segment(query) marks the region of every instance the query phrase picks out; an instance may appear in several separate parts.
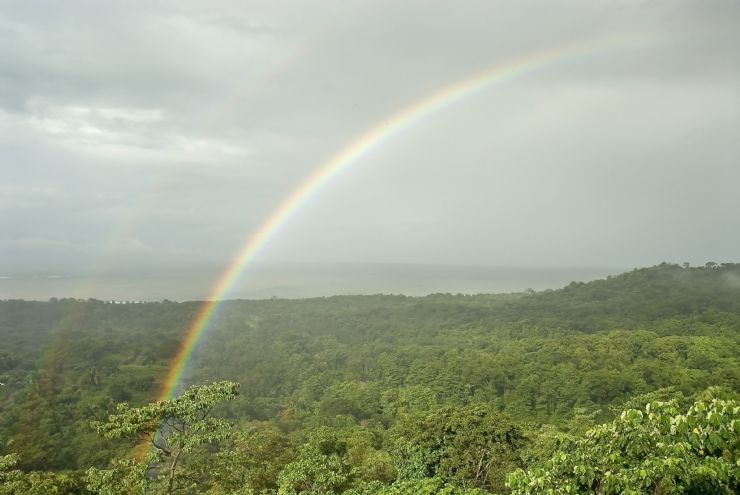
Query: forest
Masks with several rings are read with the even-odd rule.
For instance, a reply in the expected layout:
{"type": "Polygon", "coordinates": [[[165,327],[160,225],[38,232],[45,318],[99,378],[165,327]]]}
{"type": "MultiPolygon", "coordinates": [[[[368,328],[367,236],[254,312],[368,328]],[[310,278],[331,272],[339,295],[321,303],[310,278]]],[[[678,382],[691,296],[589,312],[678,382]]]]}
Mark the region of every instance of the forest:
{"type": "Polygon", "coordinates": [[[560,289],[506,294],[462,294],[341,296],[307,299],[234,300],[222,302],[194,353],[177,396],[157,401],[166,376],[201,303],[167,301],[133,304],[63,298],[46,301],[1,300],[0,314],[0,494],[121,494],[293,495],[304,494],[387,495],[582,494],[733,494],[740,488],[740,401],[740,263],[708,263],[699,267],[666,263],[588,282],[574,282],[560,289]]]}

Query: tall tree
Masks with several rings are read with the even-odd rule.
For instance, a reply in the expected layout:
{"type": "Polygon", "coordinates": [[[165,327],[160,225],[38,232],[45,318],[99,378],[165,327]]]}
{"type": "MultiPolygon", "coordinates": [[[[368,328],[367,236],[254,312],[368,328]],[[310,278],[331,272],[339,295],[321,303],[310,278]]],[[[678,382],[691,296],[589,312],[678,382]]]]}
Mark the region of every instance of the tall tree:
{"type": "Polygon", "coordinates": [[[128,493],[128,491],[110,491],[121,488],[132,488],[149,484],[162,486],[164,494],[170,495],[199,481],[190,477],[186,465],[187,457],[200,448],[216,444],[230,436],[232,429],[230,422],[211,416],[213,408],[219,403],[233,399],[238,394],[238,384],[226,381],[202,386],[193,386],[175,399],[155,402],[141,407],[132,407],[125,403],[118,406],[116,414],[110,416],[107,422],[95,423],[96,430],[108,438],[128,438],[149,447],[149,451],[142,462],[120,461],[117,466],[107,470],[93,469],[87,470],[91,488],[102,493],[128,493]]]}

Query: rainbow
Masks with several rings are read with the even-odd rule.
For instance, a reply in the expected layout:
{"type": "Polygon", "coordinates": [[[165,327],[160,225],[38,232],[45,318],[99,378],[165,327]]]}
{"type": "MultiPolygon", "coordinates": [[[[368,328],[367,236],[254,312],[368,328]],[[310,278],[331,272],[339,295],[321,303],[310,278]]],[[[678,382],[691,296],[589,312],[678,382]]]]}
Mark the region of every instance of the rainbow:
{"type": "Polygon", "coordinates": [[[165,378],[158,400],[167,400],[174,396],[193,352],[206,330],[221,301],[247,266],[265,245],[306,201],[335,176],[379,146],[396,136],[414,124],[444,109],[491,87],[548,67],[565,60],[619,46],[626,42],[641,46],[646,39],[656,37],[651,33],[637,35],[629,33],[586,42],[573,43],[530,54],[509,63],[498,65],[443,88],[437,92],[412,104],[389,116],[341,149],[318,167],[259,227],[245,242],[239,253],[212,289],[209,296],[199,309],[193,320],[165,378]]]}

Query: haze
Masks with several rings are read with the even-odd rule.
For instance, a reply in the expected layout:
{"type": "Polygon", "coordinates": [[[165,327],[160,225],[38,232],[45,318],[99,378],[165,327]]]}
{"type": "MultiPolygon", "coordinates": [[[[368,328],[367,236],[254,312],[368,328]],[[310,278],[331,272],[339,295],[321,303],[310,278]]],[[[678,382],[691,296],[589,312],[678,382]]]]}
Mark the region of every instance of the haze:
{"type": "MultiPolygon", "coordinates": [[[[317,191],[258,253],[257,264],[407,264],[506,267],[630,267],[672,262],[737,261],[740,241],[740,3],[732,1],[517,1],[507,2],[97,2],[0,2],[0,277],[87,275],[115,272],[142,273],[153,270],[207,273],[214,280],[271,212],[336,151],[401,108],[492,67],[567,45],[580,46],[579,52],[458,101],[384,141],[317,191]]],[[[0,298],[17,295],[7,283],[0,298]]]]}

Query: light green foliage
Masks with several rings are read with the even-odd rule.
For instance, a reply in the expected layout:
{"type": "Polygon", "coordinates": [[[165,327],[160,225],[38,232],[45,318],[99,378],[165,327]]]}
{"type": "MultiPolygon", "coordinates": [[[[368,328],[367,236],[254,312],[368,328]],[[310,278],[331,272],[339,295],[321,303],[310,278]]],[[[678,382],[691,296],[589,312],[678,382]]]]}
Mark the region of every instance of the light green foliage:
{"type": "Polygon", "coordinates": [[[344,489],[350,486],[353,475],[351,467],[345,458],[347,446],[346,442],[338,437],[335,432],[328,429],[320,429],[312,434],[298,455],[297,459],[287,465],[279,475],[279,486],[278,495],[294,495],[305,494],[317,495],[342,493],[344,489]]]}
{"type": "Polygon", "coordinates": [[[160,484],[155,478],[148,477],[148,460],[141,461],[134,459],[122,459],[113,461],[107,469],[90,468],[85,473],[86,488],[92,493],[99,495],[136,495],[157,489],[160,484]]]}
{"type": "Polygon", "coordinates": [[[141,407],[132,407],[124,403],[118,405],[116,414],[110,416],[107,422],[94,423],[97,431],[107,437],[116,438],[124,437],[147,443],[152,448],[143,463],[123,462],[109,470],[91,470],[87,472],[91,487],[104,494],[127,493],[139,488],[142,484],[164,486],[164,493],[170,494],[178,490],[187,491],[194,488],[192,480],[185,476],[187,456],[200,447],[215,445],[229,437],[232,428],[230,422],[210,416],[213,409],[219,403],[233,399],[238,393],[238,384],[225,381],[203,386],[193,386],[175,399],[155,402],[141,407]],[[117,492],[122,483],[126,486],[126,492],[117,492]]]}
{"type": "Polygon", "coordinates": [[[229,435],[230,424],[222,419],[211,417],[210,413],[215,405],[234,398],[238,390],[238,383],[224,381],[202,386],[193,386],[175,399],[155,402],[141,407],[132,407],[125,403],[117,405],[117,413],[110,416],[106,422],[95,422],[95,429],[106,437],[117,438],[122,437],[147,439],[159,452],[170,452],[175,448],[187,454],[200,445],[225,439],[229,435]]]}
{"type": "Polygon", "coordinates": [[[0,457],[0,494],[5,495],[20,493],[26,484],[21,471],[13,469],[17,463],[19,457],[15,454],[0,457]]]}
{"type": "Polygon", "coordinates": [[[535,426],[525,431],[525,435],[529,442],[521,451],[521,456],[522,464],[526,466],[537,465],[546,461],[567,442],[573,439],[573,434],[563,432],[553,425],[549,424],[535,426]]]}
{"type": "Polygon", "coordinates": [[[452,483],[447,483],[439,477],[398,481],[389,486],[378,484],[368,484],[363,487],[345,492],[345,495],[484,495],[489,493],[476,488],[464,489],[452,483]]]}
{"type": "Polygon", "coordinates": [[[740,478],[738,433],[740,414],[740,406],[733,400],[712,399],[708,401],[697,401],[684,413],[680,413],[676,401],[648,403],[643,410],[632,409],[624,410],[613,422],[593,428],[585,436],[557,452],[544,466],[526,471],[518,470],[510,475],[508,482],[514,494],[592,493],[605,494],[651,494],[696,493],[731,494],[737,489],[740,478]]]}
{"type": "Polygon", "coordinates": [[[37,472],[26,473],[14,468],[18,461],[18,455],[11,454],[6,456],[0,456],[0,495],[67,495],[84,494],[82,484],[76,475],[67,473],[37,472]]]}

